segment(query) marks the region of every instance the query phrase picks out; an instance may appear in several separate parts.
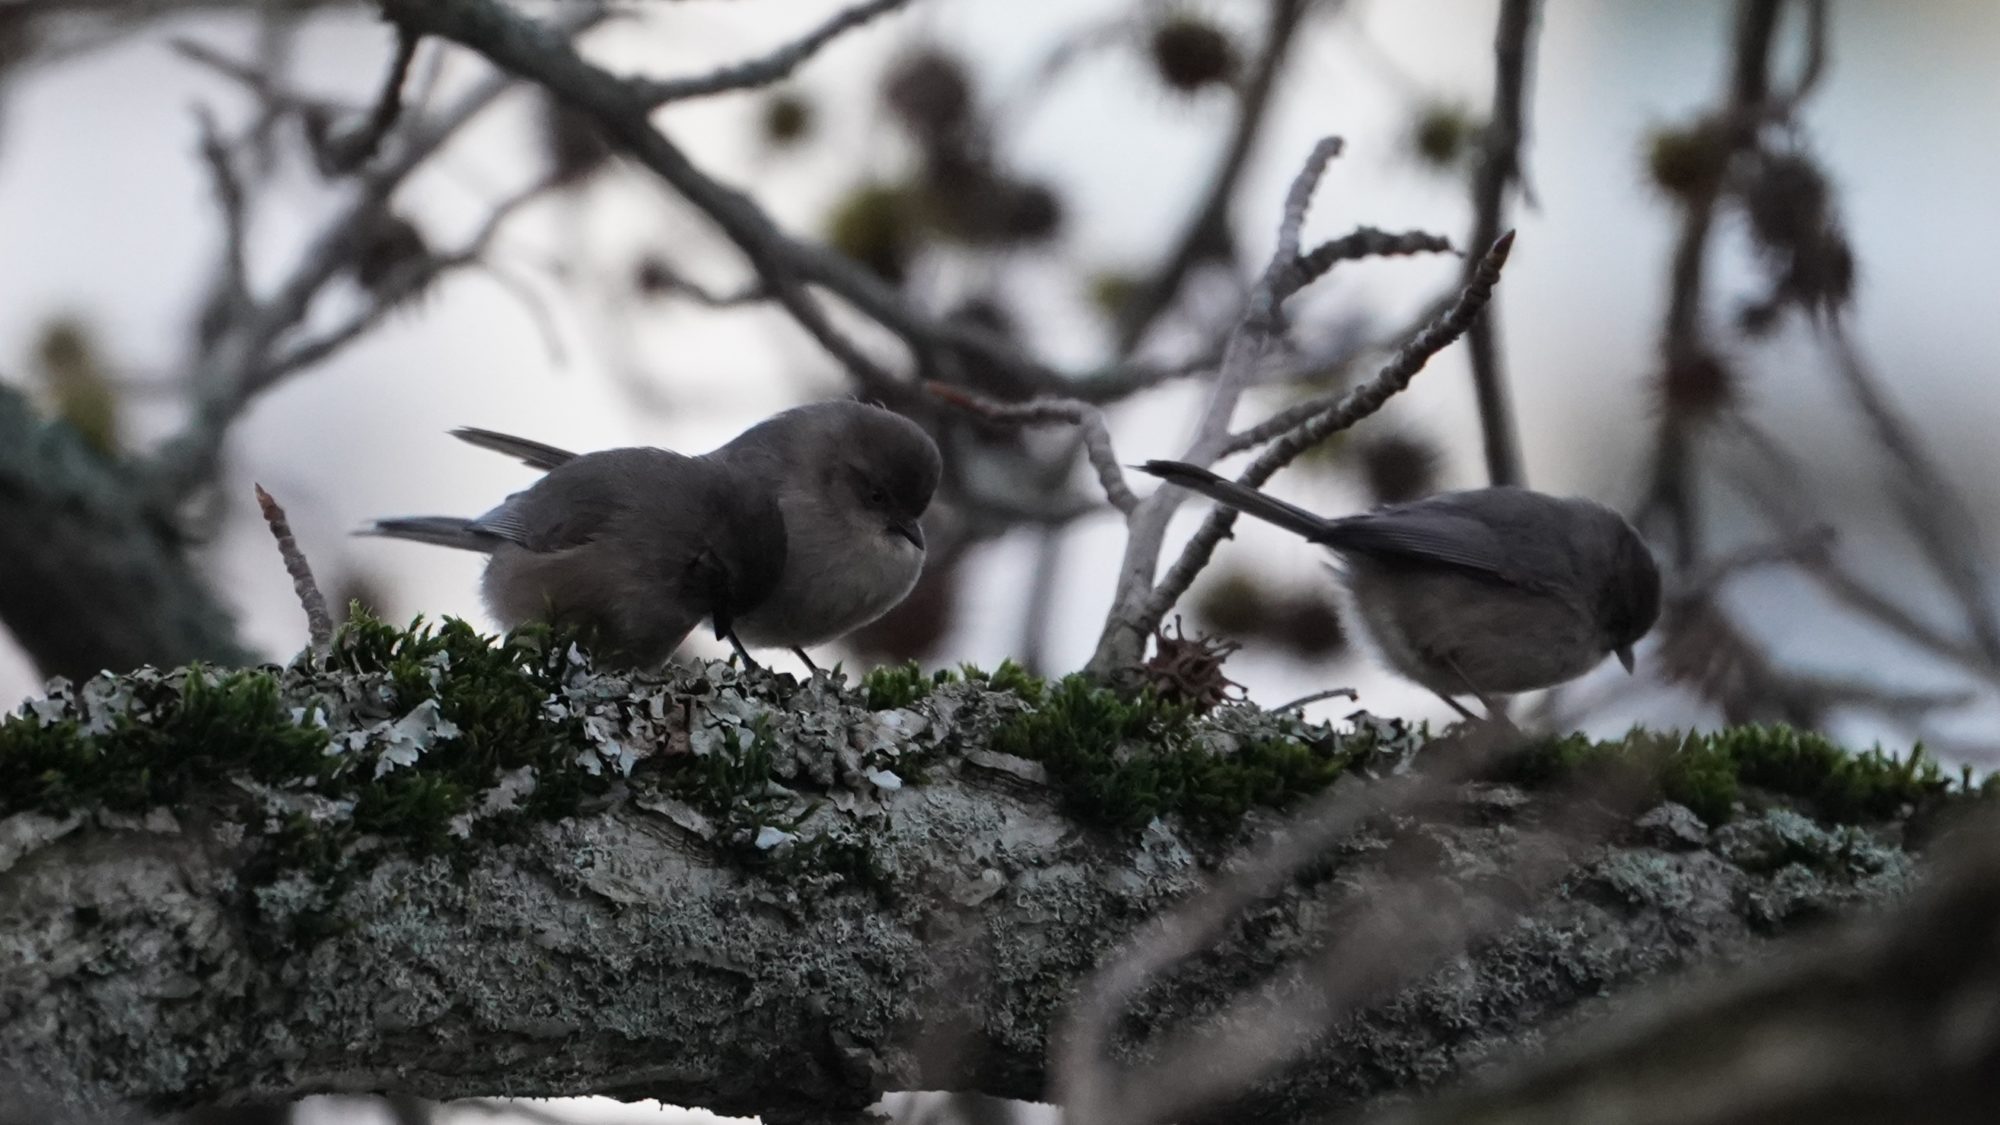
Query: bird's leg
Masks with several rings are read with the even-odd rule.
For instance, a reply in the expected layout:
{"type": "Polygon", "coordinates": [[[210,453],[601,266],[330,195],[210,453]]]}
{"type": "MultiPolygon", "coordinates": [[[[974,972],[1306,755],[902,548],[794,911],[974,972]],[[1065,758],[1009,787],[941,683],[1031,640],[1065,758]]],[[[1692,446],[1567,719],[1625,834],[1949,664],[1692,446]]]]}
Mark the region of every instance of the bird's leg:
{"type": "Polygon", "coordinates": [[[1452,697],[1442,692],[1434,691],[1437,696],[1455,710],[1468,722],[1477,723],[1481,721],[1479,717],[1452,697]]]}
{"type": "MultiPolygon", "coordinates": [[[[1466,692],[1476,698],[1487,712],[1487,720],[1511,728],[1515,725],[1503,709],[1490,697],[1480,690],[1449,656],[1441,657],[1465,687],[1466,692]]],[[[1479,721],[1469,710],[1443,694],[1437,693],[1470,721],[1479,721]]]]}
{"type": "Polygon", "coordinates": [[[801,647],[794,647],[791,651],[801,660],[809,670],[812,676],[816,678],[823,674],[801,647]]]}
{"type": "Polygon", "coordinates": [[[731,645],[737,655],[748,670],[762,672],[762,668],[749,654],[732,629],[725,631],[724,635],[731,645]]]}

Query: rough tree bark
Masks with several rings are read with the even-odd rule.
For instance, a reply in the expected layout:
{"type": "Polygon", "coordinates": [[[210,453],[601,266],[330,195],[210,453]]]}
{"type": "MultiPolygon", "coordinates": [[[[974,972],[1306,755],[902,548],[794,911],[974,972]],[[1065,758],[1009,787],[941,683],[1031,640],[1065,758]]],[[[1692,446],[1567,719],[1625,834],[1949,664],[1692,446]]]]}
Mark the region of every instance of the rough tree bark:
{"type": "MultiPolygon", "coordinates": [[[[306,782],[275,782],[219,762],[224,781],[141,813],[18,811],[27,794],[1,795],[0,887],[0,1065],[32,1102],[81,1115],[136,1105],[154,1113],[217,1099],[278,1100],[327,1091],[397,1091],[431,1098],[594,1094],[663,1100],[780,1120],[834,1120],[894,1089],[960,1089],[1019,1099],[1043,1096],[1049,1040],[1077,984],[1135,927],[1199,888],[1237,846],[1281,821],[1268,809],[1219,834],[1168,815],[1132,832],[1103,827],[1041,763],[995,751],[996,734],[1029,705],[979,683],[949,685],[901,708],[870,711],[862,694],[768,679],[745,684],[717,666],[649,685],[572,669],[544,707],[578,720],[569,769],[617,779],[566,815],[546,819],[501,811],[562,771],[497,771],[445,847],[384,833],[311,836],[355,814],[355,803],[306,782]],[[762,823],[699,807],[666,782],[680,772],[744,763],[753,731],[757,750],[762,823]]],[[[1286,987],[1295,967],[1399,884],[1441,887],[1467,912],[1501,908],[1511,917],[1469,948],[1414,963],[1395,994],[1319,1036],[1297,1064],[1216,1114],[1236,1122],[1292,1121],[1435,1085],[1607,1005],[1606,994],[1692,961],[1726,962],[1803,919],[1900,894],[1915,869],[1895,830],[1824,826],[1777,806],[1711,830],[1680,805],[1659,805],[1634,821],[1584,818],[1609,835],[1580,842],[1566,797],[1510,784],[1442,789],[1425,808],[1372,822],[1208,952],[1140,996],[1119,1053],[1144,1058],[1148,1032],[1204,1020],[1244,990],[1286,987]]],[[[317,706],[332,726],[329,755],[354,755],[390,780],[420,778],[443,746],[475,735],[383,688],[393,676],[294,667],[283,674],[279,707],[317,706]]],[[[161,690],[186,690],[185,678],[155,676],[130,690],[107,678],[14,722],[107,727],[117,707],[164,726],[161,690]]],[[[1243,706],[1198,721],[1187,736],[1211,754],[1240,754],[1260,739],[1343,737],[1243,706]]],[[[1379,769],[1399,768],[1418,739],[1394,724],[1363,720],[1379,769]]],[[[1360,765],[1334,784],[1370,786],[1360,765]]]]}

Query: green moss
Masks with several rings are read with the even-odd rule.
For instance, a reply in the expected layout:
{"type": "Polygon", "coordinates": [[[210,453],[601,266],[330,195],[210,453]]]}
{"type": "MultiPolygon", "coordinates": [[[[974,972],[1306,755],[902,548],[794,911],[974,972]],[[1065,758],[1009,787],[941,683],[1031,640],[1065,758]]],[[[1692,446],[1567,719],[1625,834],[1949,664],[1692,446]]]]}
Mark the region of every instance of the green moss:
{"type": "Polygon", "coordinates": [[[270,780],[325,779],[333,773],[325,754],[327,733],[306,722],[295,721],[280,699],[276,677],[260,670],[218,674],[193,665],[180,674],[121,680],[127,696],[106,704],[87,732],[82,715],[99,713],[75,704],[48,721],[30,704],[0,721],[0,814],[32,810],[53,814],[94,806],[124,813],[178,803],[191,791],[239,769],[270,780]]]}
{"type": "Polygon", "coordinates": [[[942,669],[933,674],[926,674],[917,662],[910,661],[903,664],[885,666],[870,670],[863,678],[862,688],[866,695],[868,710],[875,711],[907,708],[929,696],[934,687],[950,682],[955,678],[951,671],[942,669]]]}
{"type": "Polygon", "coordinates": [[[1918,745],[1903,759],[1876,749],[1852,755],[1819,735],[1783,727],[1732,729],[1713,736],[1719,748],[1735,761],[1745,783],[1809,801],[1824,817],[1843,822],[1884,820],[1965,786],[1948,776],[1918,745]]]}
{"type": "Polygon", "coordinates": [[[967,680],[983,680],[994,690],[1010,693],[1031,704],[1038,704],[1043,700],[1046,690],[1046,681],[1028,672],[1023,666],[1009,659],[1003,661],[989,676],[968,665],[964,670],[967,680]]]}
{"type": "Polygon", "coordinates": [[[528,626],[495,641],[455,618],[432,628],[418,619],[406,631],[363,616],[341,628],[328,659],[330,665],[360,673],[385,675],[394,688],[393,709],[400,714],[435,699],[440,717],[457,729],[454,737],[440,738],[423,750],[421,771],[394,770],[362,794],[355,816],[373,831],[437,843],[451,820],[471,810],[473,801],[504,772],[530,766],[535,770],[536,786],[520,810],[538,820],[569,815],[585,795],[604,791],[610,780],[578,768],[574,759],[584,735],[577,721],[550,719],[544,704],[559,690],[570,637],[543,626],[528,626]]]}
{"type": "Polygon", "coordinates": [[[1080,676],[1069,676],[1040,692],[1037,707],[1009,720],[994,732],[990,746],[995,750],[1043,763],[1073,813],[1121,832],[1136,832],[1157,816],[1177,815],[1198,829],[1212,833],[1231,830],[1252,807],[1284,808],[1330,784],[1370,744],[1364,735],[1345,741],[1276,737],[1250,740],[1222,753],[1197,739],[1191,710],[1163,703],[1149,693],[1129,698],[1080,676]]]}
{"type": "Polygon", "coordinates": [[[873,669],[862,678],[861,687],[866,695],[868,709],[874,711],[907,708],[928,697],[936,687],[960,681],[982,684],[993,690],[1011,693],[1030,703],[1040,702],[1046,683],[1012,660],[1004,660],[993,672],[989,673],[971,664],[962,664],[957,671],[942,669],[927,674],[916,661],[873,669]]]}
{"type": "Polygon", "coordinates": [[[1958,778],[1949,776],[1918,747],[1901,759],[1878,748],[1854,755],[1819,735],[1780,726],[1746,726],[1708,734],[1655,733],[1637,729],[1618,741],[1600,742],[1578,734],[1534,744],[1511,759],[1505,771],[1510,778],[1527,783],[1543,783],[1585,772],[1620,772],[1622,783],[1652,788],[1654,796],[1686,805],[1711,826],[1728,822],[1735,804],[1750,790],[1801,799],[1819,816],[1841,824],[1882,821],[1951,796],[1993,795],[2000,787],[1993,779],[1976,784],[1968,770],[1958,778]]]}

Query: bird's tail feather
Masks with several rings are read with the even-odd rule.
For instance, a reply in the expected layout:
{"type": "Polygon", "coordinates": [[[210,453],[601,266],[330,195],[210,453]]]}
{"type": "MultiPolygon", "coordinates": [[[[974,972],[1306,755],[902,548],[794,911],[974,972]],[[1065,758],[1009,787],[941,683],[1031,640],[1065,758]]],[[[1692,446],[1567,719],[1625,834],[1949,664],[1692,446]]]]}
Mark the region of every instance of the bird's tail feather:
{"type": "Polygon", "coordinates": [[[427,516],[380,519],[355,534],[402,539],[442,546],[490,553],[504,541],[500,537],[475,529],[472,521],[456,517],[427,516]]]}
{"type": "Polygon", "coordinates": [[[545,470],[551,470],[575,458],[575,453],[528,439],[474,427],[460,427],[451,431],[452,435],[472,445],[516,458],[529,467],[545,470]]]}
{"type": "Polygon", "coordinates": [[[1330,527],[1331,521],[1242,484],[1229,480],[1198,466],[1178,461],[1152,460],[1141,466],[1143,471],[1206,496],[1222,504],[1294,532],[1312,541],[1320,541],[1330,527]]]}

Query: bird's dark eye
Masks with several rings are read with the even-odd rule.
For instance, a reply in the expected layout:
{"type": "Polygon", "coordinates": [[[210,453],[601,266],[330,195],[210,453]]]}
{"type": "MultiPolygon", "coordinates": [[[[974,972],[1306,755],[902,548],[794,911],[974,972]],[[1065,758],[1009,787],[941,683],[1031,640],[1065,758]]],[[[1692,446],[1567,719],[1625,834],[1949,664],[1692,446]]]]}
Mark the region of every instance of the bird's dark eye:
{"type": "Polygon", "coordinates": [[[869,494],[870,503],[880,506],[887,506],[889,498],[885,490],[880,487],[871,487],[869,494]]]}

